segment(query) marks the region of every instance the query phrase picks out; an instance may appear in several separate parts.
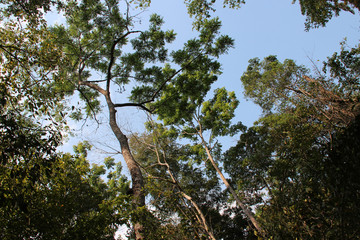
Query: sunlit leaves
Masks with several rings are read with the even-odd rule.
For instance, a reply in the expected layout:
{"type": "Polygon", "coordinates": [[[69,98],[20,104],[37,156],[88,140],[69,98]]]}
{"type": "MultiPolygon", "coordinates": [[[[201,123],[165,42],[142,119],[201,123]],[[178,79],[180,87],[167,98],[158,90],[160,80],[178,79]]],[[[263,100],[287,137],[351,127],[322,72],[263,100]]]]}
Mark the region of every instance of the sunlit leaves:
{"type": "Polygon", "coordinates": [[[0,29],[1,33],[0,42],[0,59],[1,63],[0,72],[0,78],[4,88],[4,99],[7,99],[3,104],[4,109],[15,110],[35,120],[47,120],[47,123],[60,130],[63,126],[63,117],[61,113],[65,110],[62,101],[64,97],[73,91],[74,86],[68,84],[67,80],[63,77],[65,73],[60,70],[59,66],[65,65],[63,55],[58,45],[53,41],[54,35],[46,29],[46,25],[30,25],[25,22],[15,21],[9,19],[3,23],[0,29]],[[59,87],[64,84],[64,87],[59,87]]]}
{"type": "Polygon", "coordinates": [[[201,111],[203,115],[201,118],[201,122],[203,130],[211,129],[214,136],[220,136],[231,135],[236,134],[236,131],[232,132],[230,127],[231,121],[235,116],[234,112],[239,103],[235,96],[234,92],[228,92],[223,88],[216,90],[213,98],[209,101],[204,102],[201,111]]]}
{"type": "Polygon", "coordinates": [[[268,56],[262,61],[256,58],[249,60],[249,64],[246,72],[242,75],[241,80],[244,86],[245,91],[245,95],[253,99],[255,103],[259,104],[265,113],[266,112],[283,108],[292,104],[292,102],[283,101],[283,99],[288,99],[293,94],[292,90],[296,89],[295,85],[298,83],[300,78],[308,72],[303,66],[297,66],[293,60],[286,60],[282,63],[274,56],[268,56]]]}
{"type": "Polygon", "coordinates": [[[221,74],[220,65],[216,60],[220,53],[225,53],[233,45],[233,41],[229,38],[225,36],[217,36],[221,23],[216,19],[206,21],[204,28],[201,31],[199,38],[190,40],[186,43],[183,49],[176,51],[171,54],[175,62],[181,66],[184,70],[165,87],[159,100],[153,105],[160,119],[164,119],[167,124],[181,122],[190,120],[196,109],[204,100],[206,93],[210,90],[211,84],[217,80],[217,75],[221,74]],[[224,38],[228,40],[223,41],[224,38]]]}
{"type": "Polygon", "coordinates": [[[342,92],[342,94],[350,95],[353,100],[359,97],[360,86],[360,82],[359,78],[360,74],[360,44],[348,50],[344,45],[339,53],[335,53],[324,62],[324,66],[323,71],[325,72],[329,72],[331,77],[338,79],[339,83],[338,89],[342,92]]]}
{"type": "MultiPolygon", "coordinates": [[[[216,7],[214,5],[216,2],[216,0],[186,0],[185,3],[187,7],[189,15],[195,18],[194,25],[197,28],[201,28],[202,23],[206,18],[210,18],[212,15],[212,13],[216,11],[216,7]]],[[[222,5],[224,7],[234,8],[238,8],[246,1],[242,0],[224,0],[222,5]]]]}
{"type": "Polygon", "coordinates": [[[27,21],[30,26],[34,26],[46,24],[45,20],[43,18],[44,14],[50,11],[56,7],[57,11],[64,10],[65,2],[68,0],[25,0],[27,1],[21,0],[1,0],[0,3],[1,4],[0,9],[0,20],[2,17],[11,18],[15,17],[20,20],[27,21]]]}

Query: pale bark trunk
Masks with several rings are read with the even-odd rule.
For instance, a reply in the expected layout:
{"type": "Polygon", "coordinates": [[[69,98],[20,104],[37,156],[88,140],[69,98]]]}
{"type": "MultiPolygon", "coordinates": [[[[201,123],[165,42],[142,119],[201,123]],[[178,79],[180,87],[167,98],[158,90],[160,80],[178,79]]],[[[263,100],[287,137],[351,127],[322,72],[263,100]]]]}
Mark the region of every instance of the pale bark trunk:
{"type": "Polygon", "coordinates": [[[202,141],[202,143],[206,151],[209,160],[216,171],[225,185],[229,190],[233,197],[234,197],[237,204],[242,209],[244,213],[251,222],[258,232],[262,237],[265,237],[265,232],[255,218],[252,212],[248,209],[246,205],[242,203],[242,202],[238,196],[235,191],[222,173],[221,171],[214,160],[208,147],[203,137],[201,132],[200,131],[199,135],[202,141]]]}
{"type": "MultiPolygon", "coordinates": [[[[112,130],[120,144],[122,154],[130,173],[132,180],[133,198],[134,196],[133,202],[136,207],[140,207],[145,206],[145,197],[143,192],[144,182],[140,167],[136,162],[130,150],[128,142],[128,138],[123,133],[119,127],[116,121],[116,110],[109,96],[106,96],[106,99],[109,110],[109,123],[112,130]]],[[[143,226],[139,223],[134,223],[134,228],[136,239],[140,240],[144,239],[143,232],[143,226]]]]}
{"type": "Polygon", "coordinates": [[[201,210],[197,204],[192,198],[192,197],[186,194],[182,189],[178,182],[173,175],[169,165],[164,158],[165,163],[161,163],[158,153],[159,152],[156,152],[158,159],[160,165],[165,165],[167,168],[168,173],[170,176],[172,180],[172,181],[177,187],[183,197],[189,201],[193,205],[196,210],[197,213],[200,217],[199,221],[203,226],[205,230],[209,236],[210,239],[215,240],[217,240],[216,239],[213,233],[208,224],[204,215],[201,210]]]}
{"type": "MultiPolygon", "coordinates": [[[[94,82],[82,81],[82,72],[85,68],[85,64],[79,66],[78,80],[79,85],[84,85],[89,87],[97,91],[102,94],[105,98],[108,106],[109,112],[109,124],[120,145],[121,152],[128,168],[132,179],[133,198],[133,202],[136,207],[141,207],[145,206],[145,197],[143,192],[144,182],[140,167],[136,162],[132,154],[128,143],[128,139],[124,133],[120,129],[116,121],[116,105],[112,101],[110,95],[110,87],[111,79],[113,78],[111,69],[114,65],[116,58],[114,54],[116,46],[122,39],[126,38],[129,34],[140,32],[138,31],[129,31],[122,36],[115,40],[114,40],[110,51],[110,55],[106,80],[106,88],[104,89],[95,83],[94,82]]],[[[144,239],[143,232],[143,226],[138,222],[134,224],[135,235],[137,240],[141,240],[144,239]]]]}
{"type": "Polygon", "coordinates": [[[194,202],[192,198],[188,195],[181,191],[181,193],[185,199],[186,198],[188,201],[192,202],[191,203],[195,208],[201,219],[201,222],[204,227],[205,230],[209,236],[210,239],[215,240],[217,240],[216,239],[208,225],[204,215],[199,207],[196,202],[194,202]]]}
{"type": "Polygon", "coordinates": [[[206,232],[209,236],[209,239],[213,240],[217,240],[216,239],[210,227],[209,226],[203,213],[197,204],[192,198],[192,197],[188,195],[185,193],[173,174],[169,164],[168,164],[165,156],[164,154],[163,161],[165,162],[161,162],[159,153],[157,148],[155,144],[155,151],[157,158],[158,164],[162,166],[166,166],[167,170],[168,173],[171,179],[173,184],[177,187],[183,197],[189,201],[192,204],[196,211],[199,216],[196,216],[200,224],[202,224],[206,232]]]}

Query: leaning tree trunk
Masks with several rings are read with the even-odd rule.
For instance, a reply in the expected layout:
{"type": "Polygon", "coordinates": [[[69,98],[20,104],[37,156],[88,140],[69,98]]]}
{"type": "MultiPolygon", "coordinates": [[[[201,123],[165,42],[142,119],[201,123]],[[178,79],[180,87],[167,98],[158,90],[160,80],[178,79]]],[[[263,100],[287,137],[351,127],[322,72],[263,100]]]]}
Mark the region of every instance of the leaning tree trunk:
{"type": "MultiPolygon", "coordinates": [[[[109,96],[106,96],[106,99],[109,110],[109,119],[110,117],[109,123],[112,130],[119,142],[121,149],[122,154],[125,161],[129,170],[132,180],[133,198],[133,202],[136,207],[141,207],[145,206],[145,197],[143,191],[144,183],[143,178],[140,167],[136,162],[130,150],[128,142],[128,138],[123,133],[119,127],[116,121],[116,109],[109,96]]],[[[136,239],[139,240],[144,239],[143,232],[143,227],[141,223],[137,222],[132,224],[134,224],[134,228],[136,239]]]]}
{"type": "MultiPolygon", "coordinates": [[[[167,171],[171,178],[173,184],[175,184],[183,197],[189,201],[192,204],[196,211],[199,216],[198,220],[201,225],[203,225],[204,228],[206,232],[211,240],[216,240],[216,239],[211,228],[210,227],[207,222],[205,216],[198,205],[193,199],[193,198],[185,193],[173,174],[170,168],[170,166],[164,158],[165,163],[161,163],[158,155],[158,161],[158,162],[160,165],[164,165],[167,167],[167,171]]],[[[157,155],[159,154],[156,152],[157,155]]]]}
{"type": "Polygon", "coordinates": [[[263,229],[255,218],[253,214],[248,208],[240,199],[228,181],[225,177],[213,158],[209,148],[205,141],[203,137],[202,132],[198,132],[199,135],[208,157],[212,165],[218,174],[225,185],[227,187],[234,198],[238,206],[242,209],[244,213],[251,222],[259,234],[260,236],[265,238],[265,233],[263,229]]]}

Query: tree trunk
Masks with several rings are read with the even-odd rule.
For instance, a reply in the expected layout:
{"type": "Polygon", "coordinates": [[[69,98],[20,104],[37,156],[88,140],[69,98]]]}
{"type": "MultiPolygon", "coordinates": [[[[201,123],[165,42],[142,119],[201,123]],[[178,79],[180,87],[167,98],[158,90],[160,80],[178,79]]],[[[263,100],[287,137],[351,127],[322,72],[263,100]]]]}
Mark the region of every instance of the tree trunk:
{"type": "MultiPolygon", "coordinates": [[[[157,161],[160,166],[165,166],[169,175],[171,179],[171,183],[174,184],[184,198],[188,200],[190,202],[197,212],[196,217],[199,223],[201,224],[211,240],[216,240],[212,230],[208,224],[204,215],[197,203],[193,200],[191,196],[187,195],[183,190],[173,173],[170,166],[167,161],[167,160],[165,156],[167,155],[163,154],[163,162],[161,161],[160,156],[157,145],[158,139],[157,135],[154,134],[153,136],[156,137],[156,141],[154,141],[155,145],[153,145],[154,149],[153,151],[154,151],[157,157],[157,161]]],[[[154,123],[151,119],[151,123],[154,127],[153,123],[154,123]]]]}
{"type": "Polygon", "coordinates": [[[212,231],[207,223],[206,219],[204,215],[201,210],[197,204],[190,196],[186,194],[181,190],[181,193],[185,199],[186,198],[188,201],[192,202],[191,203],[195,208],[201,219],[200,222],[204,227],[205,230],[209,236],[210,239],[212,240],[216,240],[216,239],[212,231]]]}
{"type": "MultiPolygon", "coordinates": [[[[133,202],[136,207],[141,207],[145,206],[145,197],[143,192],[144,182],[140,167],[136,162],[132,154],[128,143],[128,139],[123,133],[119,127],[116,121],[116,110],[109,96],[106,96],[106,100],[108,105],[110,118],[109,123],[112,130],[118,140],[120,144],[122,154],[125,161],[129,170],[132,180],[133,198],[134,196],[133,202]]],[[[144,239],[143,232],[143,227],[141,223],[137,222],[132,224],[134,224],[135,235],[137,240],[144,239]]]]}
{"type": "Polygon", "coordinates": [[[208,158],[213,166],[214,168],[217,172],[227,188],[228,188],[233,197],[234,197],[237,204],[243,211],[247,217],[249,219],[260,235],[260,236],[265,237],[265,232],[255,218],[252,212],[248,209],[246,205],[242,203],[242,202],[238,196],[235,191],[222,173],[221,171],[214,160],[208,147],[204,139],[203,138],[202,133],[198,133],[202,141],[202,143],[206,151],[208,158]]]}

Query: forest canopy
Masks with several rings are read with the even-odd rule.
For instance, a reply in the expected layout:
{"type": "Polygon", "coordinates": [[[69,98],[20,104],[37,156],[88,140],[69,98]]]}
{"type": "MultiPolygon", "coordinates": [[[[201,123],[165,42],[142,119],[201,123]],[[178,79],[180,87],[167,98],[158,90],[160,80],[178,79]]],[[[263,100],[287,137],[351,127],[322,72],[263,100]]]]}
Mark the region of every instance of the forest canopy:
{"type": "MultiPolygon", "coordinates": [[[[176,29],[166,29],[166,19],[157,14],[151,14],[145,23],[139,20],[139,11],[152,8],[152,1],[88,0],[56,0],[38,1],[0,0],[0,216],[0,239],[120,239],[125,236],[132,239],[360,239],[359,225],[360,171],[360,45],[350,46],[344,40],[340,50],[332,54],[320,65],[310,61],[309,66],[301,65],[290,57],[283,60],[275,55],[249,59],[246,70],[228,81],[241,81],[242,89],[219,87],[219,79],[223,71],[223,57],[237,47],[231,35],[223,34],[221,16],[215,18],[219,6],[236,9],[248,3],[238,0],[215,1],[201,0],[188,0],[184,3],[193,24],[193,37],[178,43],[176,29]],[[90,141],[81,141],[67,152],[59,151],[68,138],[76,134],[72,128],[74,124],[97,131],[102,125],[115,140],[114,151],[99,160],[90,141]],[[254,124],[247,126],[241,122],[238,97],[242,95],[261,108],[261,114],[254,124]],[[128,108],[147,114],[143,133],[126,127],[120,121],[125,117],[136,120],[128,108]],[[64,17],[64,23],[48,24],[48,12],[64,17]],[[119,228],[126,229],[119,236],[119,228]]],[[[343,11],[359,16],[360,2],[331,0],[311,1],[301,0],[292,2],[299,5],[300,13],[305,15],[305,30],[317,31],[317,27],[324,27],[343,11]]]]}

